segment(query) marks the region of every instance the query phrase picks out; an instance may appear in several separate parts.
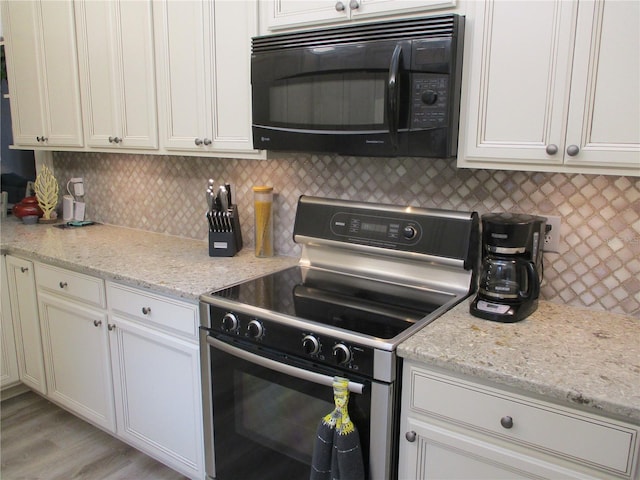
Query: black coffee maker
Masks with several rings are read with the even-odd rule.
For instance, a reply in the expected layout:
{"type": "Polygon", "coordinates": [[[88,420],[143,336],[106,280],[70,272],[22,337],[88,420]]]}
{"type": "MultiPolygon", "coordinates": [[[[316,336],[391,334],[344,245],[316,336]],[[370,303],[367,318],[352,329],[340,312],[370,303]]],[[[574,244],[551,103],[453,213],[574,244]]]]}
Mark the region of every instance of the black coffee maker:
{"type": "Polygon", "coordinates": [[[522,320],[535,311],[537,307],[543,269],[542,260],[542,250],[546,226],[546,218],[532,215],[507,213],[497,213],[482,215],[482,261],[478,292],[470,306],[470,313],[477,317],[490,320],[510,323],[522,320]]]}

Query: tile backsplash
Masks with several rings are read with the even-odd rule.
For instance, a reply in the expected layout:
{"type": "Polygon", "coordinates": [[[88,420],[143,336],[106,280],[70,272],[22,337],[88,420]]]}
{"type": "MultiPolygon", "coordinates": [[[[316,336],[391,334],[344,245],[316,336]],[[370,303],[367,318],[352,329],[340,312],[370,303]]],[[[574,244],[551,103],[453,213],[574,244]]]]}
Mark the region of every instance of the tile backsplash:
{"type": "Polygon", "coordinates": [[[207,234],[205,189],[209,178],[232,184],[240,215],[245,248],[253,248],[253,185],[273,185],[275,194],[274,211],[276,254],[299,256],[299,248],[291,239],[297,199],[302,194],[432,208],[474,211],[481,213],[508,211],[562,216],[560,253],[545,253],[542,298],[550,301],[633,315],[640,318],[640,179],[636,177],[457,169],[454,160],[411,158],[371,158],[324,155],[271,153],[269,160],[254,160],[190,157],[58,152],[54,154],[54,171],[63,191],[70,177],[84,176],[88,217],[99,222],[204,240],[207,234]]]}

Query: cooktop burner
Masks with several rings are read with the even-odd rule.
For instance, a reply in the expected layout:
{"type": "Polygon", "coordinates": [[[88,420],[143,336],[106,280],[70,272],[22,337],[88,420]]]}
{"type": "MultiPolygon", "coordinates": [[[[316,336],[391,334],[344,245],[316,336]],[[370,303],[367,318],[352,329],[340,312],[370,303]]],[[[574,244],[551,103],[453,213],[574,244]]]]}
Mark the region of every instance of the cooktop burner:
{"type": "Polygon", "coordinates": [[[288,269],[255,279],[224,290],[213,292],[211,295],[272,312],[383,339],[392,339],[451,299],[453,295],[430,292],[360,277],[299,266],[295,266],[288,269]]]}

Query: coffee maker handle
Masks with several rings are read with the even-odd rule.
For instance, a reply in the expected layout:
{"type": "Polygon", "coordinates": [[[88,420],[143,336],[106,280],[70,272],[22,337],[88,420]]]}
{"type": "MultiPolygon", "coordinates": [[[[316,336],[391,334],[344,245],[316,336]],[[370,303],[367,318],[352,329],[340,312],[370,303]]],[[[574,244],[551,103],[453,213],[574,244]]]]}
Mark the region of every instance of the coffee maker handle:
{"type": "Polygon", "coordinates": [[[526,292],[521,291],[520,295],[523,300],[536,299],[539,295],[540,285],[537,272],[535,266],[534,262],[526,262],[527,281],[528,287],[526,292]]]}

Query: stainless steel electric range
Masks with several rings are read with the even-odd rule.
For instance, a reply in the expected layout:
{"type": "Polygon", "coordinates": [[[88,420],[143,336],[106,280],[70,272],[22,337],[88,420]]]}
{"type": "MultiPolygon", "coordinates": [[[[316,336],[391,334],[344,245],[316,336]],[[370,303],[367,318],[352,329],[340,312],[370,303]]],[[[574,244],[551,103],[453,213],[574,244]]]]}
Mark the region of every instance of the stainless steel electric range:
{"type": "Polygon", "coordinates": [[[298,202],[293,239],[303,246],[299,265],[201,296],[201,350],[207,476],[222,480],[236,479],[309,478],[313,444],[318,421],[333,409],[333,376],[348,377],[351,394],[349,411],[359,433],[367,475],[371,480],[396,478],[401,360],[395,353],[397,345],[472,293],[477,268],[478,238],[478,214],[386,205],[302,196],[298,202]]]}

